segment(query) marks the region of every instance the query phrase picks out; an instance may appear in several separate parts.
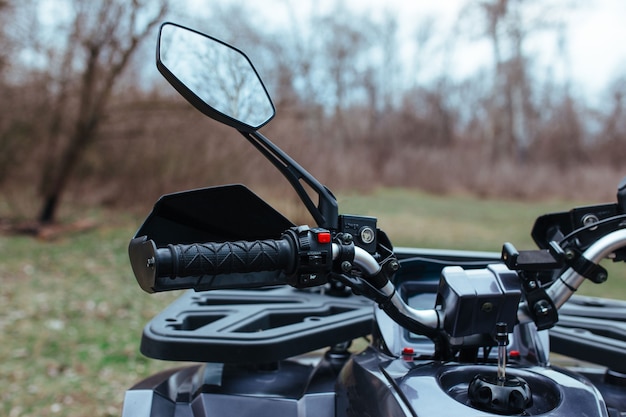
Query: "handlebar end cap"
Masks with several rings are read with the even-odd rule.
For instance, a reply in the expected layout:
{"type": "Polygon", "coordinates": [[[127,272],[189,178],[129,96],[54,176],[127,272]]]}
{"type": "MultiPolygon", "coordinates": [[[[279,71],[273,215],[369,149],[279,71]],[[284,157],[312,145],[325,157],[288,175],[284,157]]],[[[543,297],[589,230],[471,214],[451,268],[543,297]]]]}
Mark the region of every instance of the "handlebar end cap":
{"type": "Polygon", "coordinates": [[[129,245],[129,256],[133,272],[140,287],[145,291],[149,293],[155,293],[154,289],[157,272],[157,266],[155,258],[157,249],[154,240],[148,240],[147,236],[143,236],[132,239],[129,245]]]}

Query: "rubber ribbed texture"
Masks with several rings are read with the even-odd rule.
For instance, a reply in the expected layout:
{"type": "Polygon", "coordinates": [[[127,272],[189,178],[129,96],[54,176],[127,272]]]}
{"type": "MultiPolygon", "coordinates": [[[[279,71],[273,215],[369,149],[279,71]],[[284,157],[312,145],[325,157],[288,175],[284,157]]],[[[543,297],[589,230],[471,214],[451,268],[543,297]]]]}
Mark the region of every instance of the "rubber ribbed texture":
{"type": "Polygon", "coordinates": [[[156,259],[160,271],[159,276],[182,277],[266,271],[290,270],[294,262],[294,251],[288,239],[274,240],[241,241],[217,243],[197,243],[186,245],[168,245],[168,249],[158,249],[159,255],[164,254],[156,259]],[[169,257],[163,251],[170,252],[169,257]],[[168,258],[171,263],[167,266],[168,258]]]}

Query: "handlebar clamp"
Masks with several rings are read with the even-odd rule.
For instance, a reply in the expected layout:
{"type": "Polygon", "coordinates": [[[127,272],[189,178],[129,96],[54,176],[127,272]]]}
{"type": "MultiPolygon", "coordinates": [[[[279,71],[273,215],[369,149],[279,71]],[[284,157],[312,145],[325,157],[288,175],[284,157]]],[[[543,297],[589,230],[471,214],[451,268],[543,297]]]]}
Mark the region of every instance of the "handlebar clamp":
{"type": "Polygon", "coordinates": [[[590,261],[578,250],[571,249],[567,251],[567,265],[582,276],[597,284],[604,283],[608,277],[608,273],[606,269],[600,265],[590,261]]]}

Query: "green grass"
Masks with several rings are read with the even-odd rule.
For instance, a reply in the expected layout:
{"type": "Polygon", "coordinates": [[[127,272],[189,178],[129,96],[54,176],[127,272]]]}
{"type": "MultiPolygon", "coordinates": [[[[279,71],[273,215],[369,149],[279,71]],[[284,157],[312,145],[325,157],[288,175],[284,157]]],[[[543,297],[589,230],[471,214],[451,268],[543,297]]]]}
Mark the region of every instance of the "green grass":
{"type": "Polygon", "coordinates": [[[65,236],[60,241],[44,242],[25,236],[0,237],[0,330],[2,335],[0,371],[1,397],[0,415],[7,416],[119,416],[125,387],[129,387],[140,378],[166,366],[168,364],[146,359],[138,351],[139,340],[144,324],[173,298],[175,294],[162,294],[151,297],[140,290],[132,276],[126,254],[126,247],[136,225],[130,223],[111,227],[105,226],[83,233],[65,236]]]}
{"type": "MultiPolygon", "coordinates": [[[[142,292],[133,278],[127,258],[127,244],[141,220],[118,214],[100,214],[100,227],[79,233],[68,234],[55,241],[47,242],[24,236],[0,236],[0,375],[0,415],[9,417],[28,416],[119,416],[125,389],[141,378],[173,364],[144,358],[138,350],[142,329],[146,322],[178,295],[174,293],[150,295],[142,292]]],[[[529,233],[535,217],[545,212],[567,210],[574,204],[553,202],[532,204],[502,201],[486,201],[465,197],[441,198],[405,190],[381,190],[369,196],[343,194],[339,199],[342,212],[375,215],[397,246],[415,246],[499,251],[503,241],[511,241],[520,249],[533,248],[529,233]]],[[[626,292],[621,265],[619,270],[610,276],[608,283],[597,287],[587,282],[583,286],[583,292],[626,299],[626,292]]]]}
{"type": "Polygon", "coordinates": [[[509,201],[483,200],[467,196],[455,196],[440,198],[420,192],[397,189],[382,189],[370,195],[350,195],[339,198],[342,211],[375,216],[379,221],[379,227],[386,231],[396,246],[421,246],[425,247],[499,251],[504,241],[510,241],[520,248],[534,248],[530,232],[536,217],[547,212],[568,210],[572,203],[546,202],[534,204],[509,201]]]}

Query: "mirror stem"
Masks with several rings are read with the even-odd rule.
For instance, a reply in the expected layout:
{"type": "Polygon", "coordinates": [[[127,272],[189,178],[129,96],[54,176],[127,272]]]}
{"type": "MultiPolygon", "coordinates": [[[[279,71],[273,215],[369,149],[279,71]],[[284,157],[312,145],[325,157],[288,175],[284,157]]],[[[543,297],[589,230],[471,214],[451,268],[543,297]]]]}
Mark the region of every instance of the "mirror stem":
{"type": "Polygon", "coordinates": [[[337,230],[338,226],[338,205],[336,199],[332,193],[314,177],[294,160],[266,137],[257,131],[251,132],[240,131],[244,137],[264,155],[283,175],[287,179],[303,202],[317,224],[317,226],[332,230],[337,230]],[[302,184],[302,182],[308,185],[318,196],[318,205],[316,206],[302,184]]]}

